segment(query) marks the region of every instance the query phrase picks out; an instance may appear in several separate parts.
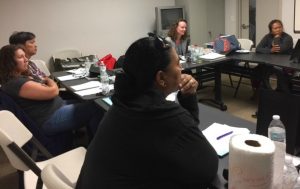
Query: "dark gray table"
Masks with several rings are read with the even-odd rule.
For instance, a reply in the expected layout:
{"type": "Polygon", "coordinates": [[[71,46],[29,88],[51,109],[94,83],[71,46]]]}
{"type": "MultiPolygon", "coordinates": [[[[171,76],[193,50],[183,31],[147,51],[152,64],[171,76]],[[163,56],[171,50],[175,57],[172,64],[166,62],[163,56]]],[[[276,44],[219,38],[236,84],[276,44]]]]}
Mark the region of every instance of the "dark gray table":
{"type": "MultiPolygon", "coordinates": [[[[198,103],[200,112],[199,111],[200,124],[199,126],[200,130],[203,130],[215,122],[223,124],[226,124],[231,126],[248,128],[249,129],[251,133],[255,133],[256,129],[256,124],[252,122],[242,119],[232,115],[227,112],[225,112],[200,103],[198,103]]],[[[214,182],[213,185],[220,189],[226,188],[225,185],[227,182],[223,177],[223,171],[224,169],[228,169],[228,154],[224,156],[219,158],[219,162],[218,173],[217,177],[214,182]]]]}
{"type": "Polygon", "coordinates": [[[300,70],[300,64],[298,63],[293,63],[291,59],[290,61],[290,55],[282,54],[266,54],[250,52],[251,53],[243,54],[239,53],[235,53],[227,57],[228,58],[232,60],[240,61],[257,63],[262,64],[266,64],[280,67],[285,68],[295,69],[296,70],[300,70]]]}

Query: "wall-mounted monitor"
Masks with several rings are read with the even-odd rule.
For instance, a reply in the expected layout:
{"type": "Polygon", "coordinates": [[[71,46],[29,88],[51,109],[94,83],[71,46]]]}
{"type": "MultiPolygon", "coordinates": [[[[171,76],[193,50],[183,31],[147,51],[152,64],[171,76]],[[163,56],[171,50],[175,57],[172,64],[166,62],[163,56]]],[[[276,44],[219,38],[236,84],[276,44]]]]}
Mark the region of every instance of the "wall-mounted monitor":
{"type": "Polygon", "coordinates": [[[166,37],[169,30],[172,24],[174,24],[177,20],[182,18],[185,19],[185,11],[183,6],[165,6],[163,7],[157,7],[155,8],[156,18],[156,33],[161,36],[166,37]]]}

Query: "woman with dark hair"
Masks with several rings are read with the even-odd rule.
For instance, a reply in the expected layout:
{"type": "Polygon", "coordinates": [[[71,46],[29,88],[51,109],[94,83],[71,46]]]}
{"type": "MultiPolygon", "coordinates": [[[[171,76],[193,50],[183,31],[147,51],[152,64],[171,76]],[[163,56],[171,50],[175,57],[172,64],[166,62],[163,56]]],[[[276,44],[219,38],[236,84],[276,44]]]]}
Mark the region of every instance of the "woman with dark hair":
{"type": "Polygon", "coordinates": [[[57,84],[51,79],[47,77],[43,80],[31,74],[28,68],[28,60],[23,49],[23,46],[13,45],[6,45],[0,49],[0,81],[2,91],[6,93],[13,98],[16,102],[33,121],[43,130],[46,135],[54,135],[82,127],[83,126],[87,125],[91,132],[91,134],[94,134],[102,117],[103,113],[93,102],[89,102],[70,104],[66,101],[62,100],[58,95],[59,91],[57,84]]]}
{"type": "Polygon", "coordinates": [[[272,53],[289,54],[292,52],[293,46],[293,40],[291,36],[283,31],[283,25],[281,21],[276,19],[271,21],[268,25],[269,31],[269,33],[265,35],[258,45],[257,44],[256,51],[258,53],[272,53]]]}
{"type": "Polygon", "coordinates": [[[198,128],[199,120],[196,92],[198,82],[189,75],[182,74],[178,56],[175,50],[164,40],[155,36],[138,39],[127,50],[123,67],[124,72],[117,75],[115,83],[115,93],[112,98],[113,104],[103,119],[95,136],[88,149],[86,156],[76,187],[77,189],[102,188],[120,189],[145,188],[201,188],[209,184],[215,177],[218,167],[218,158],[215,151],[198,128]],[[177,90],[178,103],[166,100],[166,96],[177,90]]]}
{"type": "Polygon", "coordinates": [[[174,47],[178,55],[180,55],[185,56],[187,52],[190,41],[187,34],[187,21],[184,19],[179,19],[177,22],[172,25],[168,33],[168,37],[166,37],[166,39],[170,44],[171,42],[172,47],[174,47]]]}
{"type": "Polygon", "coordinates": [[[28,61],[29,70],[31,73],[33,75],[42,79],[46,77],[46,74],[39,69],[36,64],[32,61],[29,59],[37,53],[37,49],[36,38],[35,34],[34,34],[30,32],[21,31],[19,32],[14,32],[9,38],[9,43],[13,45],[22,45],[25,53],[26,58],[30,61],[28,61]]]}

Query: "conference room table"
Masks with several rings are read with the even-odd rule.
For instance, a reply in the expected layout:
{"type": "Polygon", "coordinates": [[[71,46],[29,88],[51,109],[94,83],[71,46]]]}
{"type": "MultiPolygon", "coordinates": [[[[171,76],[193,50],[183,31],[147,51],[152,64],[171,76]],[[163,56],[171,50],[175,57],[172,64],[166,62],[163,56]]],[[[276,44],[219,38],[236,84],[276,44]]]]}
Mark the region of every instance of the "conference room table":
{"type": "MultiPolygon", "coordinates": [[[[215,105],[222,110],[227,110],[227,106],[224,103],[222,97],[222,82],[221,80],[222,66],[229,63],[239,61],[247,62],[251,62],[265,65],[281,67],[282,68],[287,68],[296,70],[300,70],[300,64],[294,63],[290,60],[290,55],[274,54],[263,54],[251,52],[249,53],[234,53],[230,55],[225,57],[212,60],[200,60],[196,62],[186,62],[181,64],[183,69],[183,73],[185,72],[195,74],[200,70],[207,67],[214,68],[214,97],[210,99],[203,99],[211,101],[215,105]]],[[[60,81],[59,83],[66,88],[71,91],[76,92],[70,86],[81,84],[89,81],[91,81],[85,78],[79,78],[79,79],[64,81],[60,81]]],[[[91,100],[99,98],[104,96],[97,94],[95,94],[84,96],[80,96],[75,93],[74,94],[78,97],[83,100],[91,100]]],[[[59,72],[52,72],[53,77],[57,79],[60,76],[62,76],[70,74],[64,71],[59,72]]],[[[93,80],[98,80],[98,78],[94,78],[93,80]]],[[[198,73],[201,74],[201,72],[198,73]]]]}
{"type": "Polygon", "coordinates": [[[296,70],[300,70],[300,63],[294,63],[290,58],[291,55],[283,54],[274,54],[276,53],[269,54],[257,53],[251,52],[249,53],[235,53],[228,56],[226,57],[229,59],[235,61],[251,62],[253,63],[264,64],[281,67],[282,68],[287,68],[296,70]]]}

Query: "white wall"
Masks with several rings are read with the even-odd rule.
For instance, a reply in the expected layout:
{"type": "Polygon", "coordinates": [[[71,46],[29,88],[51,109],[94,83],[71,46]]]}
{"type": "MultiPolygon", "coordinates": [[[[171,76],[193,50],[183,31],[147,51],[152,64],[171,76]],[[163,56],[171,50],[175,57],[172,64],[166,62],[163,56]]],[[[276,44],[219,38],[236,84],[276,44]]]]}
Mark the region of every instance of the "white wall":
{"type": "Polygon", "coordinates": [[[72,48],[80,49],[85,54],[97,54],[101,57],[109,53],[116,57],[124,54],[129,45],[135,40],[141,37],[146,36],[148,31],[153,31],[155,26],[155,6],[171,6],[175,5],[175,0],[48,0],[1,0],[0,5],[0,19],[1,27],[0,46],[7,45],[9,37],[13,31],[30,31],[36,34],[38,46],[38,52],[34,59],[42,59],[48,62],[53,52],[63,49],[72,48]]]}
{"type": "Polygon", "coordinates": [[[238,27],[237,29],[238,23],[238,9],[237,4],[238,6],[237,0],[225,0],[225,33],[228,34],[233,34],[237,36],[238,36],[238,27]]]}
{"type": "MultiPolygon", "coordinates": [[[[262,0],[256,0],[256,40],[257,44],[259,43],[264,36],[265,35],[268,33],[269,33],[268,25],[271,20],[276,19],[280,19],[281,21],[281,0],[266,0],[260,1],[262,0]]],[[[286,4],[285,0],[282,1],[286,4]]]]}
{"type": "Polygon", "coordinates": [[[300,37],[300,34],[298,33],[294,33],[294,0],[282,0],[282,19],[284,26],[285,31],[293,37],[295,43],[300,37]]]}

